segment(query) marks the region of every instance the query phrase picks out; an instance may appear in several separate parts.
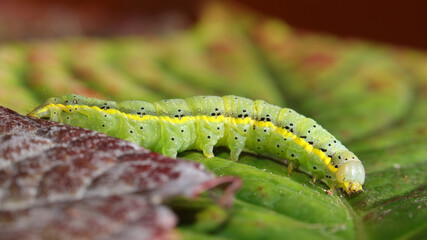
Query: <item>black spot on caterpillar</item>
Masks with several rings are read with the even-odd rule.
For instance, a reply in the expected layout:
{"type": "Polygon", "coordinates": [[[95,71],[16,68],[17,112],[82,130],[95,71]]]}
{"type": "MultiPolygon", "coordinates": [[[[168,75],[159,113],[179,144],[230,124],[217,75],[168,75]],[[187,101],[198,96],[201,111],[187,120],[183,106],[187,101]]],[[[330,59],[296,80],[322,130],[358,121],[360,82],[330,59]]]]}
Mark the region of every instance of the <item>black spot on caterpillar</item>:
{"type": "Polygon", "coordinates": [[[237,160],[244,147],[259,154],[275,155],[278,159],[287,159],[289,171],[298,166],[313,176],[313,182],[318,179],[323,180],[331,187],[332,192],[337,187],[342,188],[349,194],[361,190],[365,177],[365,172],[361,161],[332,135],[313,120],[297,113],[293,109],[276,107],[261,100],[254,101],[246,98],[234,96],[198,96],[185,99],[174,99],[164,100],[152,103],[141,101],[125,101],[119,103],[74,95],[68,95],[56,98],[52,98],[31,112],[31,116],[48,119],[105,133],[109,135],[134,142],[144,147],[171,157],[176,157],[178,152],[193,149],[202,150],[206,157],[213,157],[213,147],[218,146],[227,146],[230,150],[230,156],[232,160],[237,160]]]}

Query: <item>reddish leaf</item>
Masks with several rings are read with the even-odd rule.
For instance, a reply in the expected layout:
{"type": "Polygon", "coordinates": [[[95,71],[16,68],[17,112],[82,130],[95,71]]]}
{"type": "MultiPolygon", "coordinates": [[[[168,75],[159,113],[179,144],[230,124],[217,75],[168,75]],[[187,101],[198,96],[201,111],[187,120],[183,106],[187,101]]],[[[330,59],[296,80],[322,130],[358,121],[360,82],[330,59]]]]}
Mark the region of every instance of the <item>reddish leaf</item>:
{"type": "Polygon", "coordinates": [[[162,239],[171,237],[172,231],[177,221],[175,215],[167,208],[161,205],[163,199],[177,195],[194,196],[202,191],[224,183],[230,184],[224,198],[229,200],[239,183],[237,179],[232,177],[218,178],[203,170],[203,166],[197,163],[168,158],[140,147],[134,144],[91,131],[57,123],[22,116],[8,109],[0,107],[0,232],[2,239],[121,239],[162,239]]]}

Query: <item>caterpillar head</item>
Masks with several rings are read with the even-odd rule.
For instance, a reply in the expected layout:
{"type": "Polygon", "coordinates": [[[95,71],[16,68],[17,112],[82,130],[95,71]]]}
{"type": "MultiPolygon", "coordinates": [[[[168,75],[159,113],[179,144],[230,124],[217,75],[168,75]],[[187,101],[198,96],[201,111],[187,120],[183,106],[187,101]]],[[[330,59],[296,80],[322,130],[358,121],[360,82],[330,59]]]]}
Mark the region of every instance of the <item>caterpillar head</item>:
{"type": "Polygon", "coordinates": [[[363,166],[359,159],[352,159],[351,160],[344,162],[338,169],[336,173],[336,177],[341,186],[347,193],[348,194],[355,193],[359,191],[363,191],[362,186],[364,182],[365,178],[365,171],[363,166]]]}

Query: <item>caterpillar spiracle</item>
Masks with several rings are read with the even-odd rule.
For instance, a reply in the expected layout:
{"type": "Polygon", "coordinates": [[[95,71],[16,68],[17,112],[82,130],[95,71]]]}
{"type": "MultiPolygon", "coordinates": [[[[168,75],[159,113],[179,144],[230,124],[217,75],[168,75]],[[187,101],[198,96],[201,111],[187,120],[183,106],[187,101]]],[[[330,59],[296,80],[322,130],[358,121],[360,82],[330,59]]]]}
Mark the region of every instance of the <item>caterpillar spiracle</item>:
{"type": "Polygon", "coordinates": [[[252,100],[245,98],[231,95],[222,97],[214,96],[197,96],[184,99],[175,99],[163,100],[151,103],[143,101],[127,101],[119,102],[107,101],[75,95],[67,95],[60,97],[52,98],[32,111],[29,115],[35,117],[48,119],[75,126],[87,128],[130,141],[152,150],[171,157],[176,157],[177,153],[191,149],[202,150],[205,157],[213,157],[213,147],[218,146],[224,146],[230,149],[230,159],[237,160],[244,148],[259,154],[271,155],[278,159],[288,159],[289,174],[293,168],[299,167],[313,176],[313,181],[322,180],[330,186],[329,193],[333,193],[336,187],[344,189],[348,194],[361,191],[365,178],[365,173],[363,165],[356,155],[350,151],[337,139],[313,120],[304,116],[289,108],[283,108],[269,104],[262,100],[252,100]]]}

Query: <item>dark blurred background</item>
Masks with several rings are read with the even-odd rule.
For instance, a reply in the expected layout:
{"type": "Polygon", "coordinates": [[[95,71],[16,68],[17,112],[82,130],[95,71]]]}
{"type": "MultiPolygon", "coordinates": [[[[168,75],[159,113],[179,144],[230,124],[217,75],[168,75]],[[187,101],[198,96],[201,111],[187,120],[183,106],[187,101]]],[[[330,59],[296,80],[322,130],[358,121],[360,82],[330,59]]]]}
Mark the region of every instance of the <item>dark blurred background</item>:
{"type": "MultiPolygon", "coordinates": [[[[122,34],[133,34],[148,31],[163,31],[173,27],[185,27],[192,23],[197,17],[197,12],[203,1],[191,0],[170,1],[154,0],[49,0],[0,0],[0,37],[2,41],[9,40],[48,37],[58,37],[78,34],[104,36],[122,34]]],[[[292,26],[311,31],[329,33],[346,37],[353,37],[389,43],[402,46],[427,49],[427,18],[425,1],[371,1],[365,0],[353,1],[331,0],[280,0],[276,1],[270,0],[259,1],[255,0],[233,0],[237,3],[259,12],[272,16],[276,16],[284,20],[292,26]]]]}

